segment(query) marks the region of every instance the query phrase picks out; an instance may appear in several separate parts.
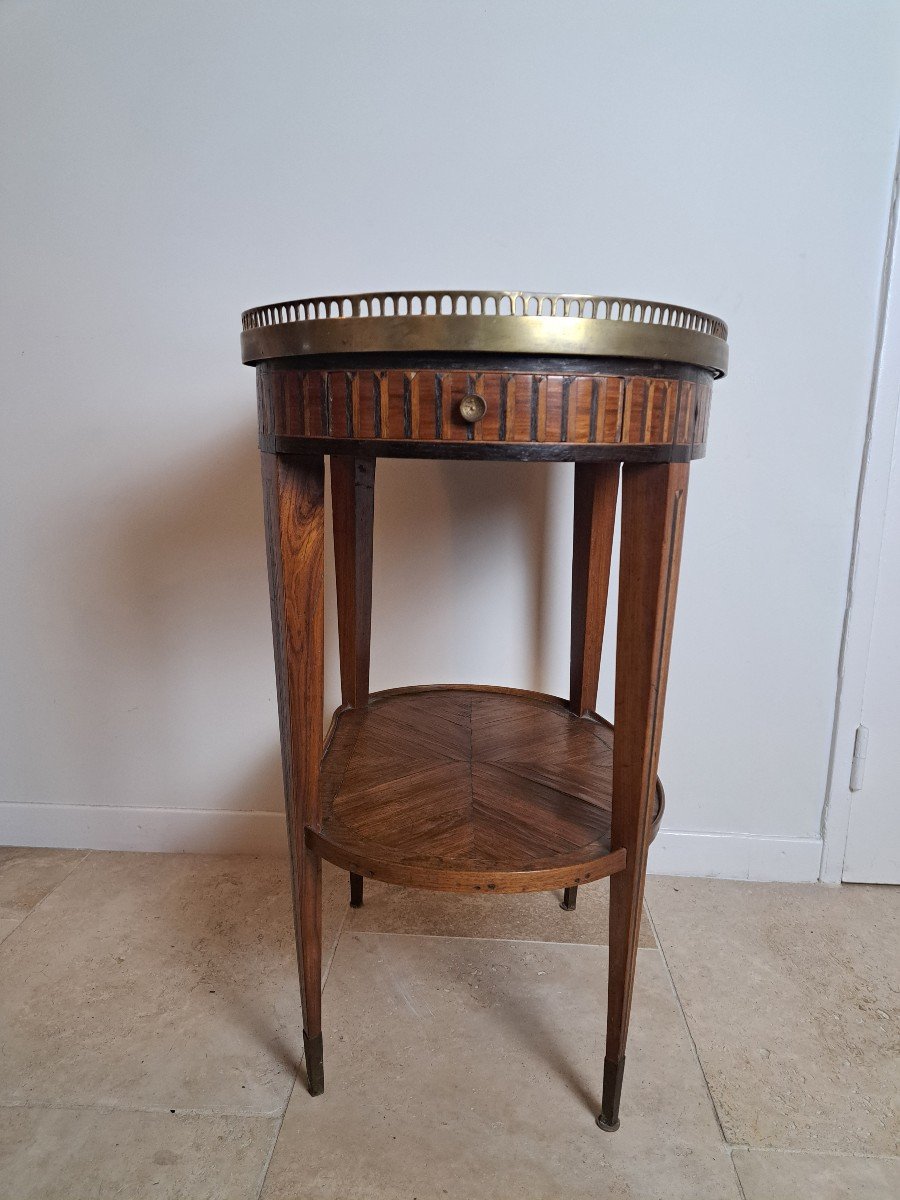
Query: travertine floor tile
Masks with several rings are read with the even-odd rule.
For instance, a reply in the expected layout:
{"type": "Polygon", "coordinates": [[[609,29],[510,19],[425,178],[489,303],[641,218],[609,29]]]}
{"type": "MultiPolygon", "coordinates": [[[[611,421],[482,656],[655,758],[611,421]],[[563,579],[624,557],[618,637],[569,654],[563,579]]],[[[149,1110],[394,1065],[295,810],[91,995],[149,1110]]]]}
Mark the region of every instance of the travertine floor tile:
{"type": "Polygon", "coordinates": [[[538,1200],[665,1197],[669,1200],[738,1200],[737,1182],[659,952],[641,949],[620,1132],[606,1135],[595,1126],[602,1072],[606,951],[598,947],[344,932],[324,991],[326,1095],[312,1099],[299,1083],[293,1094],[263,1190],[263,1200],[345,1200],[413,1200],[538,1200]]]}
{"type": "Polygon", "coordinates": [[[22,922],[20,921],[25,918],[11,918],[7,919],[0,919],[0,943],[22,922]]]}
{"type": "MultiPolygon", "coordinates": [[[[132,1108],[194,1110],[219,1113],[279,1113],[288,1097],[296,1064],[302,1061],[301,1015],[286,860],[140,854],[91,854],[0,947],[0,1103],[102,1104],[132,1108]]],[[[325,948],[334,943],[346,901],[344,873],[325,871],[325,948]]]]}
{"type": "Polygon", "coordinates": [[[78,864],[87,857],[88,852],[83,850],[62,850],[19,847],[0,847],[0,919],[20,919],[27,915],[44,897],[63,881],[78,864]]]}
{"type": "Polygon", "coordinates": [[[900,1194],[900,1158],[878,1159],[810,1153],[739,1149],[734,1151],[734,1162],[747,1200],[895,1200],[900,1194]]]}
{"type": "Polygon", "coordinates": [[[239,1200],[256,1200],[277,1126],[277,1120],[255,1117],[233,1118],[89,1109],[0,1108],[0,1200],[87,1200],[98,1196],[106,1200],[239,1200]]]}
{"type": "MultiPolygon", "coordinates": [[[[579,887],[575,912],[566,912],[559,907],[563,892],[512,895],[457,895],[397,887],[366,879],[364,885],[364,906],[350,912],[346,928],[359,931],[428,934],[447,936],[479,937],[604,945],[608,944],[609,884],[606,880],[579,887]]],[[[655,938],[645,916],[642,926],[640,945],[655,948],[655,938]]]]}
{"type": "Polygon", "coordinates": [[[651,877],[647,887],[648,904],[692,1032],[728,1141],[753,1147],[896,1154],[900,1133],[896,1103],[900,1090],[900,1010],[900,888],[772,884],[651,877]]]}

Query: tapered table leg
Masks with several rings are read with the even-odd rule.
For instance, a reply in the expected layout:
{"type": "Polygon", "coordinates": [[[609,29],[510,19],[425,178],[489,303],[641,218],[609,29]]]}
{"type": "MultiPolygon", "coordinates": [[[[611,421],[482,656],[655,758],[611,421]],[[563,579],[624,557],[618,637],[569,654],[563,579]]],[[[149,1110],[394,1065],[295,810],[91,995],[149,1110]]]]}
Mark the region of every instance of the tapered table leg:
{"type": "Polygon", "coordinates": [[[303,1013],[303,1033],[308,1089],[315,1096],[324,1090],[323,1050],[321,1024],[321,949],[322,927],[321,860],[305,843],[305,827],[317,829],[321,826],[319,774],[322,751],[323,701],[323,620],[324,462],[322,456],[280,456],[262,453],[262,468],[267,548],[285,796],[292,879],[292,894],[303,1013]]]}
{"type": "MultiPolygon", "coordinates": [[[[374,501],[375,460],[334,454],[330,461],[334,545],[342,703],[353,708],[364,707],[368,701],[371,629],[374,501]]],[[[363,876],[350,872],[350,906],[356,908],[363,906],[363,876]]]]}
{"type": "Polygon", "coordinates": [[[335,454],[330,462],[339,644],[343,703],[355,708],[365,706],[368,701],[371,624],[375,460],[335,454]]]}
{"type": "MultiPolygon", "coordinates": [[[[570,688],[569,708],[577,717],[594,710],[596,706],[602,645],[608,599],[609,579],[619,479],[619,463],[575,463],[571,615],[570,688]]],[[[576,906],[577,886],[565,889],[563,909],[572,911],[576,906]]]]}
{"type": "Polygon", "coordinates": [[[659,748],[680,557],[689,464],[623,465],[623,497],[615,697],[615,734],[613,760],[612,848],[626,848],[626,868],[611,877],[610,914],[610,951],[607,1038],[600,1127],[606,1130],[618,1129],[618,1115],[641,916],[659,748]]]}
{"type": "Polygon", "coordinates": [[[619,476],[619,463],[575,463],[571,623],[570,688],[570,709],[577,717],[594,710],[596,705],[603,635],[607,608],[610,568],[619,476]]]}

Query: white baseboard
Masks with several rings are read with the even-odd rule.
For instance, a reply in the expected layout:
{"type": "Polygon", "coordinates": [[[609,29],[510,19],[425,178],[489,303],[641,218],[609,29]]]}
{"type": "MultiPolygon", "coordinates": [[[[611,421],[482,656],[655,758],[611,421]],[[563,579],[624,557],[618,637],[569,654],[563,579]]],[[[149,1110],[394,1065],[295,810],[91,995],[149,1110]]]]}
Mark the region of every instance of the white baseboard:
{"type": "Polygon", "coordinates": [[[794,838],[736,834],[720,832],[694,832],[662,829],[650,849],[648,870],[652,873],[703,877],[785,882],[813,882],[819,879],[822,844],[821,838],[794,838]]]}
{"type": "Polygon", "coordinates": [[[185,809],[0,803],[0,845],[154,852],[273,855],[287,853],[284,813],[185,809]]]}
{"type": "MultiPolygon", "coordinates": [[[[0,845],[7,845],[153,852],[273,854],[286,854],[285,822],[282,813],[208,810],[0,803],[0,845]]],[[[797,882],[818,880],[822,839],[770,837],[723,833],[687,832],[663,829],[650,849],[649,869],[652,873],[766,881],[797,882]]]]}

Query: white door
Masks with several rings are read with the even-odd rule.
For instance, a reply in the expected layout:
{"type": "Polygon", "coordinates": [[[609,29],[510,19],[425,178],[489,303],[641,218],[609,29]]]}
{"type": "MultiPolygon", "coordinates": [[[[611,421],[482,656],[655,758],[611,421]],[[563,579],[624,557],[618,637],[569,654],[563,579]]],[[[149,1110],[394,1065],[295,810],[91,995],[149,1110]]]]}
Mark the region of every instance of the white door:
{"type": "Polygon", "coordinates": [[[883,531],[862,708],[862,726],[869,732],[860,789],[853,791],[842,878],[847,882],[900,883],[900,432],[895,428],[883,531]]]}

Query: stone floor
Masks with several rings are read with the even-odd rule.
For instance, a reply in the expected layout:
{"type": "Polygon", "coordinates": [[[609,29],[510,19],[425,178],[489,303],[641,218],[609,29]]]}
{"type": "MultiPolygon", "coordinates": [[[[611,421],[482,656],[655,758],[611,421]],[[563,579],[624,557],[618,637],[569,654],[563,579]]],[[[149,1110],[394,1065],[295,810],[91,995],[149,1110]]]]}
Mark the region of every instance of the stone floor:
{"type": "Polygon", "coordinates": [[[142,1199],[189,1200],[538,1200],[620,1198],[639,1200],[879,1200],[900,1195],[897,1097],[900,1093],[900,889],[761,884],[662,878],[649,880],[619,1133],[609,1136],[596,1129],[604,1017],[606,884],[582,888],[575,913],[562,912],[554,895],[467,898],[414,893],[367,883],[364,909],[349,910],[346,875],[326,869],[325,1096],[313,1099],[305,1091],[286,864],[278,860],[0,849],[0,1200],[142,1199]]]}

